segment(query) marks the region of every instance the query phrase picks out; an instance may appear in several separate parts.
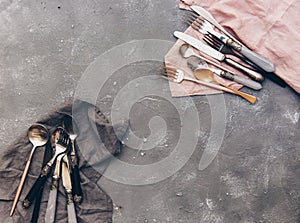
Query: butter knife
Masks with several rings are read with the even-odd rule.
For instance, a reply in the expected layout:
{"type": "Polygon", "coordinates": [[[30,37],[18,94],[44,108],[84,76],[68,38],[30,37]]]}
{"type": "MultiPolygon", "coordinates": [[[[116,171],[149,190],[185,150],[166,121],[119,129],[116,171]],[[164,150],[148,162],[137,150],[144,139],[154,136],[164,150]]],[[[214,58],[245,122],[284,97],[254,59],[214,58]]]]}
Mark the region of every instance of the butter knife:
{"type": "Polygon", "coordinates": [[[52,184],[49,195],[46,212],[45,217],[45,223],[54,223],[55,221],[55,217],[56,207],[57,197],[58,185],[60,177],[60,171],[61,161],[62,157],[66,154],[62,154],[57,157],[56,163],[52,179],[52,184]]]}
{"type": "Polygon", "coordinates": [[[209,12],[203,8],[199,6],[191,6],[191,9],[201,16],[217,28],[228,36],[234,41],[239,44],[240,44],[241,47],[235,49],[239,51],[239,52],[264,70],[268,72],[274,72],[275,70],[275,65],[271,62],[265,58],[262,57],[251,50],[249,49],[245,46],[233,36],[223,28],[209,12]]]}
{"type": "Polygon", "coordinates": [[[194,47],[204,53],[220,61],[223,61],[232,66],[244,72],[245,73],[254,80],[261,81],[265,78],[259,73],[246,67],[231,59],[226,57],[224,54],[212,48],[193,37],[182,32],[176,31],[175,30],[174,35],[175,36],[180,39],[194,47]]]}
{"type": "Polygon", "coordinates": [[[63,159],[62,166],[62,180],[63,186],[65,190],[66,194],[67,206],[68,219],[68,223],[77,223],[76,211],[75,208],[73,200],[72,190],[72,186],[70,174],[70,170],[69,161],[67,156],[66,155],[63,159]]]}

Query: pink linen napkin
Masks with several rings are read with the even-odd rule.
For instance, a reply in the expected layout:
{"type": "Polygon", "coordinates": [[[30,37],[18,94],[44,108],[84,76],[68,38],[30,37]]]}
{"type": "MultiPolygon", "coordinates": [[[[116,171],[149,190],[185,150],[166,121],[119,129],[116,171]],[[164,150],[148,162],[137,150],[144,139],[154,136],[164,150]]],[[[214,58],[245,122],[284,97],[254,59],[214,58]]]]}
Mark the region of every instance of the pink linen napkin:
{"type": "Polygon", "coordinates": [[[267,58],[275,64],[276,68],[275,73],[284,80],[291,87],[300,94],[300,73],[299,69],[300,63],[299,59],[300,51],[300,21],[298,18],[298,13],[300,10],[300,0],[262,0],[252,1],[248,0],[242,1],[226,0],[222,1],[214,0],[180,0],[179,4],[181,8],[188,9],[190,5],[198,5],[208,10],[224,28],[232,30],[238,38],[242,40],[250,49],[267,58]]]}

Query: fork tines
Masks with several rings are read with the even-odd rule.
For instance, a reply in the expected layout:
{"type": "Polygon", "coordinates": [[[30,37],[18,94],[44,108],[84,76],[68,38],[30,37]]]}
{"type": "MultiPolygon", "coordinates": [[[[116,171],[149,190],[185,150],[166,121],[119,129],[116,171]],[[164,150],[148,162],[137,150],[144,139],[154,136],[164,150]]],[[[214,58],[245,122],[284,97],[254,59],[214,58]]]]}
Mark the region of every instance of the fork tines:
{"type": "Polygon", "coordinates": [[[62,146],[67,147],[69,144],[70,140],[69,135],[63,128],[59,127],[58,127],[57,131],[58,131],[59,136],[57,140],[57,144],[61,145],[62,146]]]}
{"type": "Polygon", "coordinates": [[[174,81],[176,80],[178,76],[177,71],[177,69],[175,68],[165,66],[161,68],[164,70],[161,73],[162,76],[161,77],[166,79],[169,80],[174,81]]]}
{"type": "Polygon", "coordinates": [[[177,76],[177,69],[175,68],[170,67],[166,66],[164,66],[163,68],[162,66],[163,72],[161,73],[167,76],[177,77],[175,76],[177,76]]]}
{"type": "Polygon", "coordinates": [[[205,21],[202,17],[198,15],[194,12],[188,12],[184,20],[184,21],[194,29],[197,30],[201,29],[202,25],[206,22],[205,21]]]}
{"type": "Polygon", "coordinates": [[[207,34],[205,34],[203,38],[204,41],[210,46],[217,50],[219,50],[224,46],[223,42],[211,34],[209,33],[207,34]]]}

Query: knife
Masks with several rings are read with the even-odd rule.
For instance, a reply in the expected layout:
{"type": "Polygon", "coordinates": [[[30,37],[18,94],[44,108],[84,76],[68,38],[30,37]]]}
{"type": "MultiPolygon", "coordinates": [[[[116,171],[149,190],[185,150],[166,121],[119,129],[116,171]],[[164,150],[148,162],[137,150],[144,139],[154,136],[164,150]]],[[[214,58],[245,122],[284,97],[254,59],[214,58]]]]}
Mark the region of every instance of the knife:
{"type": "Polygon", "coordinates": [[[246,67],[231,59],[226,57],[224,54],[212,48],[193,37],[182,32],[176,31],[175,30],[174,35],[175,36],[180,39],[194,47],[204,53],[220,61],[223,61],[232,66],[244,72],[250,77],[255,80],[260,81],[264,79],[262,75],[259,73],[246,67]]]}
{"type": "Polygon", "coordinates": [[[71,181],[70,170],[69,161],[67,156],[66,155],[63,159],[62,166],[62,180],[63,186],[65,190],[66,194],[67,205],[68,223],[77,223],[76,211],[75,208],[73,200],[72,189],[72,185],[71,181]]]}
{"type": "Polygon", "coordinates": [[[49,195],[45,217],[45,223],[54,223],[55,221],[56,203],[57,201],[58,185],[60,177],[60,172],[61,160],[64,155],[65,157],[65,154],[62,154],[57,157],[57,158],[55,167],[52,179],[52,183],[49,195]]]}
{"type": "Polygon", "coordinates": [[[203,8],[199,6],[191,6],[191,9],[201,16],[206,20],[209,22],[228,36],[233,40],[239,44],[241,45],[239,52],[250,60],[257,65],[267,72],[274,72],[275,70],[275,66],[273,63],[257,54],[245,46],[233,36],[223,28],[209,12],[203,8]]]}

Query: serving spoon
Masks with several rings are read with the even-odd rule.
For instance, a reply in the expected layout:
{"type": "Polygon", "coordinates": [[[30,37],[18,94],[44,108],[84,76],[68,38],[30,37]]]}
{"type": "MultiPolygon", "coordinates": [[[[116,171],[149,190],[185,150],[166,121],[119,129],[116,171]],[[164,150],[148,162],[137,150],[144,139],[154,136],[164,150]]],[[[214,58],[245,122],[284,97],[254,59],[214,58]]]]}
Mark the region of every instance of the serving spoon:
{"type": "Polygon", "coordinates": [[[25,181],[31,162],[35,149],[38,147],[45,145],[48,140],[49,136],[48,130],[47,129],[44,125],[38,124],[33,124],[28,130],[28,138],[29,140],[33,146],[33,148],[32,148],[28,159],[24,170],[19,184],[17,190],[13,203],[10,213],[10,216],[12,216],[16,207],[19,198],[25,181]]]}

